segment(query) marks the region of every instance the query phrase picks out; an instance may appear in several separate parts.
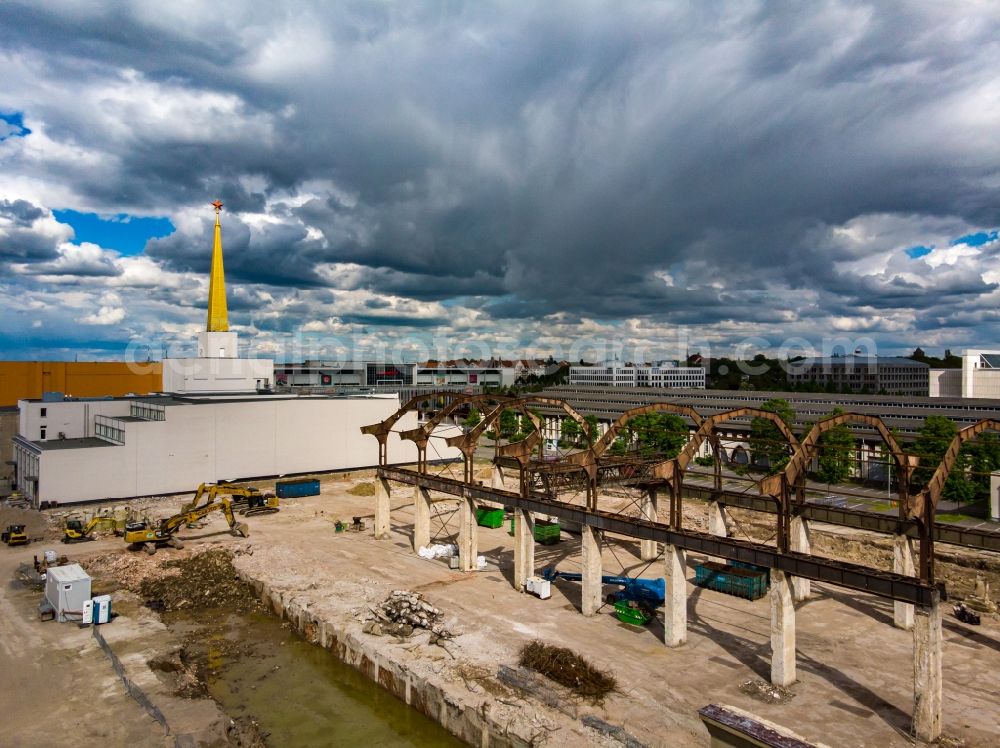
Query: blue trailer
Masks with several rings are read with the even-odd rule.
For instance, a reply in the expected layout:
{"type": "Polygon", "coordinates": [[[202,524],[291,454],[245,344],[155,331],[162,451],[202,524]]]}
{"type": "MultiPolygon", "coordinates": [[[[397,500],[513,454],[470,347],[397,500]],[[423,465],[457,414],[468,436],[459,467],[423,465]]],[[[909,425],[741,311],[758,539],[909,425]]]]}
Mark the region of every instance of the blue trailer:
{"type": "Polygon", "coordinates": [[[283,481],[276,482],[275,488],[276,495],[281,499],[311,496],[320,494],[320,482],[316,479],[301,479],[297,480],[283,481]]]}

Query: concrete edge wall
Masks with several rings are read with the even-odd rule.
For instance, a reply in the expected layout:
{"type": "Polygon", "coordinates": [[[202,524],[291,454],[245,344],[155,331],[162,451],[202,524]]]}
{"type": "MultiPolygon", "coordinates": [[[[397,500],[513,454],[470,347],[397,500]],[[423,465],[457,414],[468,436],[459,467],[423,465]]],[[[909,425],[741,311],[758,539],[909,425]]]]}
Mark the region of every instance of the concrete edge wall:
{"type": "Polygon", "coordinates": [[[451,733],[468,744],[493,748],[527,748],[532,744],[533,734],[516,732],[517,723],[505,725],[492,719],[490,712],[492,699],[477,699],[461,698],[443,684],[415,673],[404,663],[393,660],[393,653],[380,652],[376,645],[365,642],[360,634],[321,618],[295,599],[294,592],[279,590],[237,568],[238,575],[265,604],[281,619],[288,620],[305,640],[327,650],[405,703],[439,724],[451,733]]]}

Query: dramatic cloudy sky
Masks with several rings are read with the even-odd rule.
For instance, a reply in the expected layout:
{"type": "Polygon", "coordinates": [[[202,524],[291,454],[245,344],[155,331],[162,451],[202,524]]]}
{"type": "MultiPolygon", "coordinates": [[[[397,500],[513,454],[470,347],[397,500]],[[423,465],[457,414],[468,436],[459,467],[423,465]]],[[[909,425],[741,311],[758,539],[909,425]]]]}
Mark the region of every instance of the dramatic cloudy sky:
{"type": "Polygon", "coordinates": [[[292,3],[7,1],[0,13],[0,357],[114,357],[126,346],[176,351],[204,324],[213,199],[224,200],[224,240],[232,322],[257,351],[289,357],[334,355],[348,347],[433,355],[444,340],[454,355],[502,352],[576,355],[592,340],[621,344],[628,359],[675,354],[681,346],[725,354],[749,339],[750,349],[872,339],[881,352],[1000,344],[1000,4],[987,2],[583,2],[292,3]]]}

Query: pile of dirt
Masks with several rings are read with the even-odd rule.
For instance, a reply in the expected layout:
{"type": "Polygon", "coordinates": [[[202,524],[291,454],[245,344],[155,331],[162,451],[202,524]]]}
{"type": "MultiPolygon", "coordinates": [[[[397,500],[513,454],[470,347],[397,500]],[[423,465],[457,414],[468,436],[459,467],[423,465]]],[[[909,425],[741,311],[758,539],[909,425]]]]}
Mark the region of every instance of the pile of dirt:
{"type": "Polygon", "coordinates": [[[523,667],[529,668],[568,688],[574,693],[597,703],[616,689],[617,683],[614,677],[597,669],[570,649],[547,645],[535,639],[523,647],[520,653],[519,664],[523,667]]]}
{"type": "Polygon", "coordinates": [[[374,496],[376,492],[375,485],[369,482],[364,482],[354,485],[346,492],[355,496],[374,496]]]}
{"type": "Polygon", "coordinates": [[[170,560],[162,564],[163,570],[177,570],[174,574],[145,578],[139,586],[139,592],[151,607],[164,611],[224,608],[236,612],[250,612],[262,609],[262,605],[249,588],[238,576],[233,566],[231,552],[224,549],[213,549],[187,558],[170,560]]]}
{"type": "Polygon", "coordinates": [[[38,511],[34,510],[0,505],[0,530],[6,529],[7,525],[24,525],[29,539],[34,540],[46,538],[49,527],[46,516],[38,511]]]}
{"type": "Polygon", "coordinates": [[[81,564],[93,577],[113,580],[126,589],[139,593],[146,582],[171,577],[178,577],[181,573],[178,568],[167,568],[163,563],[163,558],[152,557],[144,553],[129,553],[115,552],[83,560],[81,564]]]}

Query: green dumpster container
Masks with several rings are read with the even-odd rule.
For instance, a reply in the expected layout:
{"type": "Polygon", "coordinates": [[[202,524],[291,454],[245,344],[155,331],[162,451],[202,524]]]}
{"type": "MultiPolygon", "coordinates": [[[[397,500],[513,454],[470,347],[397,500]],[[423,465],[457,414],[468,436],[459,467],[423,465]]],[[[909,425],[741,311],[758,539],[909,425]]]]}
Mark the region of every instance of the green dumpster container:
{"type": "Polygon", "coordinates": [[[504,509],[492,507],[477,507],[476,512],[476,517],[477,525],[492,528],[498,528],[502,526],[504,519],[504,509]]]}
{"type": "MultiPolygon", "coordinates": [[[[534,538],[537,543],[545,545],[555,544],[561,541],[561,529],[559,523],[540,520],[536,520],[534,530],[534,538]]],[[[515,534],[515,518],[511,517],[508,534],[512,536],[515,534]]]]}

